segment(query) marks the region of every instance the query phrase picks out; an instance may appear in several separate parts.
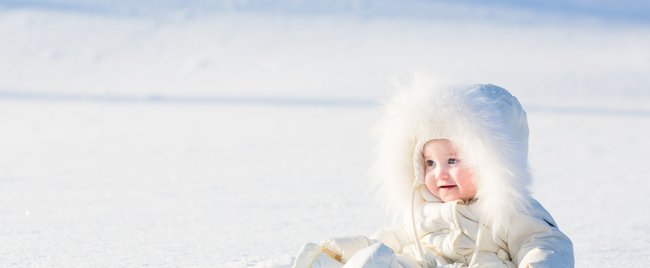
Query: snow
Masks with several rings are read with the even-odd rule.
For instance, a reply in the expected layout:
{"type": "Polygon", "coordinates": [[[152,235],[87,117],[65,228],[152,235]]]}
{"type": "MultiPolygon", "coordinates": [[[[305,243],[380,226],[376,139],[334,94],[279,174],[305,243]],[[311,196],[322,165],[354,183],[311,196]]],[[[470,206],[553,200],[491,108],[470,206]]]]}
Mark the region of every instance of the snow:
{"type": "MultiPolygon", "coordinates": [[[[141,4],[114,10],[102,5],[58,9],[51,6],[77,6],[76,1],[34,2],[30,5],[8,4],[0,11],[0,123],[0,266],[86,267],[90,266],[287,267],[302,243],[333,237],[373,233],[387,222],[383,210],[370,198],[367,173],[374,155],[368,137],[380,111],[378,104],[396,79],[407,80],[411,73],[417,71],[468,81],[493,83],[510,89],[528,109],[531,131],[530,159],[536,179],[533,191],[574,243],[577,267],[611,266],[638,267],[650,262],[650,203],[647,160],[650,155],[650,56],[650,26],[644,22],[572,14],[561,15],[517,9],[474,6],[450,7],[439,3],[427,8],[484,15],[434,17],[363,13],[363,4],[349,12],[266,11],[233,9],[199,12],[200,8],[145,13],[141,4]]],[[[166,5],[175,10],[174,0],[166,5]]]]}

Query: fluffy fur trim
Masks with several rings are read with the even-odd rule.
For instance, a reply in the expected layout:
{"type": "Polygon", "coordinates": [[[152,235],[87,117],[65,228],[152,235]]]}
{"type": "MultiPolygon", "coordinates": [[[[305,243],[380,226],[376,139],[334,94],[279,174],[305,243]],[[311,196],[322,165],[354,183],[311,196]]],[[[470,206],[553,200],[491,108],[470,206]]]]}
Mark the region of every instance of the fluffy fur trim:
{"type": "MultiPolygon", "coordinates": [[[[508,225],[512,216],[517,213],[528,213],[531,199],[528,189],[531,181],[527,160],[528,150],[528,128],[526,114],[517,99],[504,89],[490,84],[466,86],[436,84],[425,79],[415,79],[410,86],[398,86],[394,95],[385,105],[383,114],[375,130],[377,156],[371,172],[379,198],[397,220],[405,220],[409,214],[412,189],[424,182],[422,152],[424,144],[431,139],[448,139],[457,147],[462,160],[474,168],[474,178],[478,188],[476,198],[480,216],[483,222],[492,227],[494,234],[508,225]]],[[[419,194],[419,203],[441,201],[424,194],[419,194]]]]}

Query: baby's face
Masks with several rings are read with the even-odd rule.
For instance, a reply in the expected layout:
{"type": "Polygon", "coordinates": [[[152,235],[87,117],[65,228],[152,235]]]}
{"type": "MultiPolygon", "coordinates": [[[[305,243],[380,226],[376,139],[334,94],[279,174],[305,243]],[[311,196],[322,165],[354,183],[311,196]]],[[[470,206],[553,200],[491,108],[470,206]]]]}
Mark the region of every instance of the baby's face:
{"type": "Polygon", "coordinates": [[[444,202],[452,201],[460,199],[466,201],[475,196],[476,192],[476,187],[473,181],[472,170],[459,159],[453,146],[449,140],[445,139],[434,139],[425,144],[423,150],[423,155],[425,171],[425,184],[429,191],[444,202]]]}

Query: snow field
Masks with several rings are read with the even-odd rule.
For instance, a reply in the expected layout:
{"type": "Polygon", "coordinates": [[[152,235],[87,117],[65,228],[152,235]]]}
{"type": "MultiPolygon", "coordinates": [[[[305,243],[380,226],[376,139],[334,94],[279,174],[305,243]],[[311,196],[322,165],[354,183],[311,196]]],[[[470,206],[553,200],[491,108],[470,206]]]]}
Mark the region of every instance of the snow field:
{"type": "MultiPolygon", "coordinates": [[[[372,233],[385,224],[384,212],[373,203],[367,188],[367,170],[373,156],[367,134],[378,114],[376,107],[297,107],[102,103],[85,103],[2,101],[0,116],[5,129],[0,134],[0,148],[2,159],[0,200],[3,264],[20,266],[116,266],[285,267],[302,243],[330,237],[372,233]]],[[[530,111],[531,161],[536,179],[533,192],[554,216],[562,229],[573,239],[578,267],[598,265],[613,266],[635,266],[649,260],[645,254],[650,236],[647,229],[649,200],[645,196],[650,186],[644,179],[649,170],[645,162],[650,146],[647,140],[649,117],[611,116],[530,111]]]]}
{"type": "Polygon", "coordinates": [[[497,84],[510,90],[528,110],[531,131],[530,160],[536,180],[533,192],[574,242],[577,267],[638,267],[650,262],[650,210],[648,173],[650,118],[650,31],[646,25],[583,20],[558,20],[515,13],[498,20],[467,17],[416,18],[317,14],[318,16],[236,12],[196,16],[181,11],[168,17],[124,16],[32,8],[4,8],[0,13],[0,94],[0,267],[288,267],[301,244],[331,237],[373,233],[387,222],[384,213],[371,199],[366,176],[373,157],[369,134],[380,112],[376,102],[384,97],[394,78],[406,80],[414,70],[466,81],[497,84]]]}

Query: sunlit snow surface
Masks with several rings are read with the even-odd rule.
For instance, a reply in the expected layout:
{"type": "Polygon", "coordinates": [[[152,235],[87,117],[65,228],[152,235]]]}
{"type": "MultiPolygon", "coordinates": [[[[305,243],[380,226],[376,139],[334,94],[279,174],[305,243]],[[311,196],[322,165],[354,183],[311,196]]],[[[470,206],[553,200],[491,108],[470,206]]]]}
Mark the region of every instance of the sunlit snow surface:
{"type": "Polygon", "coordinates": [[[407,81],[414,70],[464,81],[493,83],[510,89],[527,108],[531,130],[531,164],[536,180],[532,190],[574,242],[577,267],[640,267],[650,262],[650,165],[650,74],[650,27],[643,22],[584,16],[577,18],[499,9],[494,16],[469,7],[432,6],[453,12],[480,16],[445,17],[368,15],[351,12],[306,12],[222,11],[197,15],[182,10],[164,15],[95,12],[93,8],[57,9],[55,0],[46,5],[8,5],[0,11],[0,163],[0,266],[99,267],[149,266],[154,267],[287,267],[302,243],[330,237],[372,233],[387,223],[384,213],[371,199],[367,181],[373,155],[369,135],[380,112],[379,104],[395,79],[407,81]]]}

